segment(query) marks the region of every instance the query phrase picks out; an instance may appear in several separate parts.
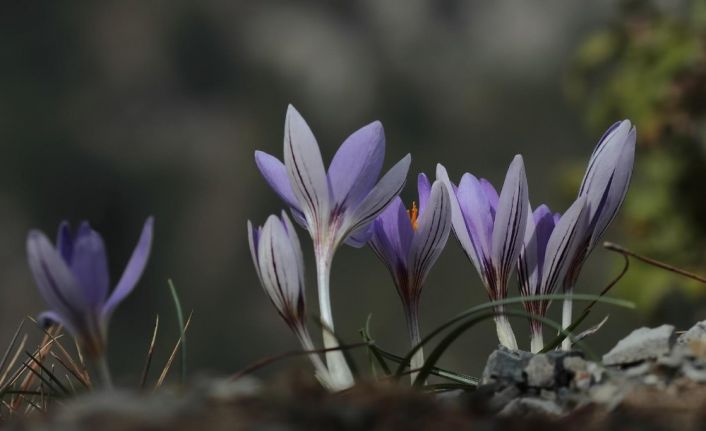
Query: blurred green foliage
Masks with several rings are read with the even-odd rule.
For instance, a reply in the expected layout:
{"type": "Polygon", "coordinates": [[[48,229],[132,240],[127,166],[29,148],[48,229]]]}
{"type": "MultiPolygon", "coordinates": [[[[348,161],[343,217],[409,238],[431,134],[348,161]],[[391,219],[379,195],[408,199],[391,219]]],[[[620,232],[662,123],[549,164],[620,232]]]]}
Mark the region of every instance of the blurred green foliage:
{"type": "MultiPolygon", "coordinates": [[[[565,81],[565,92],[582,110],[587,124],[597,132],[618,118],[629,118],[636,124],[638,131],[638,151],[632,185],[622,212],[621,231],[626,233],[625,245],[640,253],[697,271],[706,272],[706,148],[704,142],[706,128],[706,1],[695,0],[666,4],[646,1],[625,1],[613,25],[596,32],[581,43],[565,81]]],[[[635,263],[621,285],[622,292],[641,304],[659,312],[671,287],[678,286],[688,293],[692,310],[678,310],[694,318],[702,318],[706,298],[703,285],[682,279],[662,270],[635,263]]]]}

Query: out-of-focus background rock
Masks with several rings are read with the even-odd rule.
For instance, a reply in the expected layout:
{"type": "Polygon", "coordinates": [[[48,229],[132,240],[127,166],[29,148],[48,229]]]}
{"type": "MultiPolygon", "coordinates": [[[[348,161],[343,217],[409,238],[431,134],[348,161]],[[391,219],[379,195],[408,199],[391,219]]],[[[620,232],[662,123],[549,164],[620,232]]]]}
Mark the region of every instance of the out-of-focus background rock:
{"type": "MultiPolygon", "coordinates": [[[[372,120],[382,120],[386,130],[388,166],[410,151],[414,161],[404,199],[413,199],[416,172],[433,173],[436,162],[443,162],[455,179],[467,170],[501,184],[506,166],[516,152],[524,154],[533,205],[545,202],[558,211],[570,204],[595,141],[613,121],[629,116],[637,123],[640,146],[635,178],[624,212],[606,236],[629,247],[697,270],[704,267],[704,172],[703,122],[688,121],[703,105],[695,95],[704,94],[703,15],[693,13],[693,3],[662,4],[552,1],[538,3],[399,0],[346,2],[110,1],[101,2],[47,3],[9,2],[0,15],[0,339],[9,341],[18,319],[44,309],[25,264],[24,240],[28,228],[37,227],[52,235],[60,220],[89,219],[108,242],[113,280],[118,278],[148,214],[156,216],[156,236],[151,262],[139,287],[115,315],[111,328],[110,362],[124,384],[138,380],[156,312],[162,317],[159,354],[163,360],[178,333],[166,279],[173,278],[186,309],[195,311],[188,338],[190,370],[228,374],[261,357],[297,347],[259,287],[248,253],[245,220],[260,222],[283,206],[254,168],[255,148],[280,156],[286,103],[293,103],[310,123],[327,161],[347,134],[372,120]],[[691,127],[675,130],[663,114],[674,100],[690,103],[672,120],[691,127]]],[[[369,250],[344,248],[334,261],[333,310],[340,335],[352,341],[370,312],[377,342],[398,352],[407,347],[401,311],[386,271],[369,250]]],[[[598,306],[589,323],[611,313],[611,321],[591,342],[599,352],[650,318],[687,327],[703,315],[704,296],[682,279],[634,265],[629,277],[614,291],[641,302],[637,313],[598,306]]],[[[477,276],[453,239],[428,280],[422,303],[423,328],[431,328],[462,309],[487,300],[477,276]]],[[[465,335],[440,364],[477,376],[496,342],[491,324],[465,335]]],[[[585,269],[578,289],[597,293],[619,269],[621,258],[597,249],[585,269]]],[[[514,326],[519,339],[527,345],[527,324],[519,319],[514,326]]],[[[316,309],[312,266],[309,260],[310,306],[316,309]]],[[[307,254],[311,245],[301,232],[307,254]]]]}

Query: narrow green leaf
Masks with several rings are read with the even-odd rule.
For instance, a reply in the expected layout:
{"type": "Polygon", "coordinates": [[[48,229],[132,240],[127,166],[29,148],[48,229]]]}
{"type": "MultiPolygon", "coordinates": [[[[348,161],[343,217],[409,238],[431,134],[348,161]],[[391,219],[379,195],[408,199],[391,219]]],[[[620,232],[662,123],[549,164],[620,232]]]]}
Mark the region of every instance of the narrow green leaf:
{"type": "Polygon", "coordinates": [[[176,289],[171,279],[168,279],[168,284],[176,310],[179,327],[181,342],[181,381],[182,385],[186,381],[187,371],[187,354],[186,335],[183,311],[176,289]]]}

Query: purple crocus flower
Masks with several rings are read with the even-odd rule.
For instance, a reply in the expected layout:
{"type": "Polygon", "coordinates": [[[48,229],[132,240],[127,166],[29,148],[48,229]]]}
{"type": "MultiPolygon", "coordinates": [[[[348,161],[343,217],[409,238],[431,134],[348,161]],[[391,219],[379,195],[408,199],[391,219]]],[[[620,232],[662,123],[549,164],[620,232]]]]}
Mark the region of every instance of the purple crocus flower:
{"type": "MultiPolygon", "coordinates": [[[[522,156],[517,154],[510,165],[500,195],[486,179],[479,179],[468,173],[463,175],[458,187],[450,181],[445,168],[441,165],[437,165],[437,178],[443,181],[451,195],[452,224],[455,233],[464,251],[476,268],[491,300],[500,300],[507,297],[507,285],[522,247],[528,213],[528,188],[522,156]]],[[[496,327],[500,343],[511,349],[518,349],[515,337],[507,317],[502,314],[503,307],[499,305],[496,309],[496,327]]]]}
{"type": "MultiPolygon", "coordinates": [[[[588,213],[585,197],[579,197],[562,217],[559,213],[554,213],[545,205],[541,205],[528,216],[524,242],[518,261],[518,276],[521,295],[526,296],[552,294],[560,286],[571,263],[571,259],[580,245],[587,227],[588,213]]],[[[530,319],[531,343],[531,352],[536,353],[544,348],[542,322],[536,319],[530,319]]],[[[550,300],[527,300],[522,304],[528,313],[544,317],[551,302],[550,300]]]]}
{"type": "MultiPolygon", "coordinates": [[[[320,314],[324,327],[323,339],[325,348],[335,348],[339,344],[332,332],[334,328],[331,306],[329,286],[330,270],[333,257],[339,245],[344,242],[361,247],[371,238],[370,224],[400,192],[404,186],[411,159],[408,154],[395,165],[378,181],[383,162],[385,143],[382,124],[376,121],[360,129],[347,138],[336,153],[326,172],[317,142],[308,125],[298,112],[290,105],[285,119],[284,148],[284,164],[272,156],[259,151],[255,153],[256,164],[268,183],[290,208],[295,219],[307,229],[313,241],[316,260],[320,314]]],[[[329,371],[340,387],[353,384],[352,375],[340,351],[330,351],[326,356],[329,371]]]]}
{"type": "Polygon", "coordinates": [[[153,232],[153,218],[149,217],[145,222],[140,238],[116,287],[110,292],[110,283],[106,251],[102,237],[85,221],[81,223],[75,235],[71,233],[69,224],[65,221],[60,225],[56,248],[42,232],[35,230],[29,232],[27,240],[27,250],[29,266],[41,295],[51,309],[40,314],[39,321],[45,324],[53,323],[62,325],[76,338],[87,356],[95,359],[103,357],[107,338],[108,322],[115,309],[133,290],[140,278],[147,263],[151,248],[153,232]]]}
{"type": "MultiPolygon", "coordinates": [[[[304,263],[300,243],[290,219],[283,211],[281,218],[273,215],[268,218],[263,227],[253,228],[252,222],[247,221],[250,249],[258,277],[263,288],[280,315],[297,337],[305,350],[313,351],[315,349],[306,324],[306,310],[304,274],[304,263]]],[[[321,359],[317,354],[312,352],[309,356],[313,363],[320,381],[327,387],[336,390],[335,383],[330,381],[327,370],[321,359]]]]}
{"type": "MultiPolygon", "coordinates": [[[[421,342],[418,317],[420,296],[424,282],[431,268],[441,253],[446,243],[451,226],[450,199],[443,183],[436,181],[431,186],[425,174],[418,174],[419,209],[413,204],[412,209],[407,212],[401,199],[397,197],[375,220],[372,228],[373,234],[370,245],[389,270],[403,305],[412,346],[421,342]]],[[[419,368],[424,364],[423,353],[420,348],[411,363],[412,370],[419,368]]],[[[413,373],[413,382],[417,373],[413,373]]]]}
{"type": "MultiPolygon", "coordinates": [[[[577,279],[583,264],[609,225],[615,217],[626,195],[632,173],[634,162],[636,138],[636,130],[629,120],[623,120],[612,125],[604,134],[599,141],[592,154],[578,193],[578,197],[585,197],[589,213],[588,218],[588,225],[581,244],[577,249],[564,281],[564,290],[569,295],[573,292],[577,279]]],[[[564,302],[562,318],[562,324],[566,329],[572,322],[572,298],[567,298],[564,302]]],[[[571,349],[571,342],[567,337],[561,347],[566,350],[571,349]]]]}

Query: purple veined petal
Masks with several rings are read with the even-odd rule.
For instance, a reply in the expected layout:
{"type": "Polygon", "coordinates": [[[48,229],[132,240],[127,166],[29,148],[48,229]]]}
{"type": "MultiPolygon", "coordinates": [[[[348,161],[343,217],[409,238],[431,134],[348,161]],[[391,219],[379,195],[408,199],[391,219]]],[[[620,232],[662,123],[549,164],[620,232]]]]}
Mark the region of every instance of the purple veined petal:
{"type": "Polygon", "coordinates": [[[321,229],[329,222],[331,203],[330,189],[319,148],[316,139],[305,121],[293,106],[289,105],[287,111],[285,122],[284,153],[284,161],[290,181],[294,195],[299,203],[299,207],[303,212],[312,235],[316,230],[321,229]]]}
{"type": "Polygon", "coordinates": [[[358,229],[354,231],[348,236],[344,242],[346,244],[355,248],[360,248],[364,246],[371,240],[373,233],[371,224],[358,228],[358,229]]]}
{"type": "Polygon", "coordinates": [[[410,280],[414,280],[414,285],[417,289],[421,288],[431,268],[440,255],[447,241],[451,226],[451,205],[446,186],[438,179],[433,184],[427,208],[424,215],[419,220],[417,229],[409,249],[408,267],[410,280]]]}
{"type": "Polygon", "coordinates": [[[540,274],[541,268],[537,263],[540,257],[538,256],[537,237],[536,225],[532,213],[531,207],[528,202],[527,209],[528,213],[522,249],[518,258],[518,278],[521,294],[525,296],[536,294],[540,280],[540,274]]]}
{"type": "Polygon", "coordinates": [[[147,263],[151,250],[153,235],[153,230],[154,218],[150,216],[145,222],[138,242],[128,262],[122,275],[115,288],[108,298],[103,308],[101,317],[104,322],[107,322],[115,309],[132,291],[141,277],[147,263]]]}
{"type": "MultiPolygon", "coordinates": [[[[295,230],[294,226],[284,210],[281,214],[281,219],[289,240],[291,247],[293,256],[294,256],[299,273],[301,286],[305,285],[304,259],[300,242],[295,230]]],[[[305,298],[303,294],[301,298],[305,298]]]]}
{"type": "Polygon", "coordinates": [[[406,265],[406,261],[407,251],[413,235],[413,229],[402,200],[397,195],[393,200],[377,218],[376,223],[377,228],[383,230],[377,235],[384,235],[388,242],[392,252],[406,265]]]}
{"type": "Polygon", "coordinates": [[[491,243],[493,227],[493,217],[489,201],[478,179],[469,172],[463,175],[458,187],[456,195],[473,243],[480,248],[480,253],[477,258],[481,261],[490,259],[491,251],[491,243]]]}
{"type": "Polygon", "coordinates": [[[553,293],[563,280],[579,248],[583,243],[589,223],[589,210],[587,206],[587,200],[586,196],[581,196],[568,208],[555,227],[548,241],[542,272],[541,293],[546,294],[553,293]]]}
{"type": "Polygon", "coordinates": [[[261,227],[254,227],[250,220],[247,221],[248,239],[250,251],[259,281],[262,285],[262,278],[260,272],[260,268],[258,258],[258,251],[259,241],[261,234],[261,227]]]}
{"type": "Polygon", "coordinates": [[[556,223],[555,214],[552,213],[548,206],[541,204],[534,212],[531,217],[533,222],[536,227],[536,232],[537,264],[538,268],[542,268],[549,239],[554,229],[556,223]]]}
{"type": "Polygon", "coordinates": [[[492,259],[498,275],[498,279],[508,282],[511,270],[516,263],[521,249],[526,227],[526,221],[528,217],[528,188],[522,156],[517,155],[510,164],[499,199],[493,231],[492,244],[492,259]]]}
{"type": "Polygon", "coordinates": [[[280,219],[273,215],[268,218],[263,227],[258,254],[263,287],[278,311],[291,327],[295,326],[303,315],[304,308],[300,269],[291,241],[280,219]]]}
{"type": "Polygon", "coordinates": [[[431,184],[428,178],[425,173],[420,173],[418,176],[417,184],[419,200],[418,217],[421,217],[426,207],[427,203],[431,190],[431,184]]]}
{"type": "Polygon", "coordinates": [[[101,236],[95,231],[90,226],[87,222],[83,222],[73,247],[73,253],[70,262],[70,268],[81,290],[83,291],[89,306],[98,311],[105,301],[110,288],[109,274],[107,257],[103,240],[101,236]]]}
{"type": "Polygon", "coordinates": [[[92,310],[88,307],[87,301],[74,276],[65,262],[43,233],[36,231],[30,231],[27,240],[27,255],[30,268],[41,295],[52,310],[62,317],[63,321],[70,321],[74,327],[79,327],[85,321],[84,316],[92,310]]]}
{"type": "Polygon", "coordinates": [[[379,218],[371,223],[371,227],[373,234],[369,243],[374,252],[383,263],[387,267],[402,298],[405,298],[405,293],[399,290],[403,284],[403,278],[406,277],[406,265],[403,261],[403,257],[398,252],[397,246],[393,245],[381,220],[379,218]]]}
{"type": "Polygon", "coordinates": [[[357,208],[350,214],[346,214],[346,220],[344,221],[342,231],[348,237],[348,233],[368,224],[374,219],[399,195],[405,184],[407,175],[411,161],[411,156],[408,154],[394,165],[380,180],[363,200],[357,208]]]}
{"type": "Polygon", "coordinates": [[[337,151],[332,160],[328,170],[328,176],[334,201],[336,205],[344,209],[356,206],[372,189],[380,174],[384,160],[385,142],[384,131],[382,125],[378,120],[356,131],[346,139],[337,151]]]}
{"type": "Polygon", "coordinates": [[[496,190],[492,184],[487,180],[485,178],[481,178],[479,181],[482,188],[488,200],[493,218],[494,219],[496,214],[498,202],[499,200],[499,196],[496,190]]]}
{"type": "Polygon", "coordinates": [[[622,150],[615,164],[615,168],[612,176],[603,207],[594,223],[594,229],[589,247],[593,247],[597,242],[615,217],[625,198],[631,177],[634,163],[636,136],[635,128],[632,128],[622,148],[622,150]]]}
{"type": "Polygon", "coordinates": [[[617,164],[625,144],[629,137],[631,129],[631,124],[628,120],[624,120],[617,126],[613,127],[612,132],[607,134],[605,138],[598,144],[590,160],[579,190],[579,195],[586,195],[591,213],[589,217],[592,221],[596,216],[596,212],[607,188],[610,183],[617,164]]]}
{"type": "Polygon", "coordinates": [[[65,319],[55,311],[48,310],[41,313],[37,316],[37,321],[42,328],[46,328],[51,325],[59,325],[63,327],[70,333],[74,336],[78,337],[79,335],[77,328],[73,325],[71,321],[65,319]]]}
{"type": "Polygon", "coordinates": [[[62,257],[67,264],[71,262],[73,251],[73,240],[70,228],[70,225],[68,221],[65,220],[61,222],[57,235],[57,247],[62,257]]]}
{"type": "Polygon", "coordinates": [[[256,165],[267,182],[270,186],[284,202],[294,210],[301,212],[300,206],[294,194],[285,165],[278,159],[271,155],[261,151],[255,151],[255,157],[256,165]]]}
{"type": "Polygon", "coordinates": [[[466,255],[475,267],[479,274],[483,274],[476,249],[466,224],[465,219],[457,198],[457,188],[449,179],[447,171],[443,165],[437,163],[436,172],[436,178],[441,181],[445,185],[450,198],[450,208],[452,225],[455,235],[466,255]]]}

